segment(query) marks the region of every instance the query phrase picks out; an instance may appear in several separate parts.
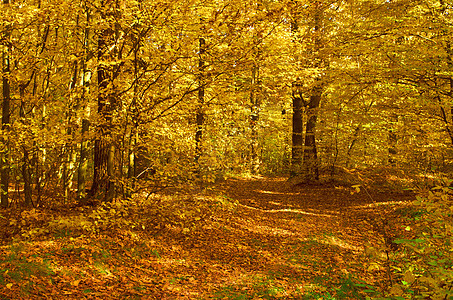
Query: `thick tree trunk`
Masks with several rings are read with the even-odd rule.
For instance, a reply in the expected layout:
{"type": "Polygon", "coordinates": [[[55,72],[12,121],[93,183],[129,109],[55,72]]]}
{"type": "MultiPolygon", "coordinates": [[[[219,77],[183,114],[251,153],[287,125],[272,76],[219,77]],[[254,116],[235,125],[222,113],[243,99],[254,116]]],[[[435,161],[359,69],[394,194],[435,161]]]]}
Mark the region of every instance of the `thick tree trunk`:
{"type": "Polygon", "coordinates": [[[301,94],[298,90],[301,86],[297,83],[293,83],[293,87],[292,104],[293,108],[292,125],[292,147],[291,170],[291,176],[296,176],[300,174],[303,161],[303,119],[304,101],[301,94]]]}
{"type": "MultiPolygon", "coordinates": [[[[294,83],[292,88],[293,112],[293,131],[292,168],[291,181],[296,184],[303,182],[309,182],[319,180],[319,165],[316,144],[316,128],[317,118],[322,92],[322,85],[320,75],[316,75],[308,104],[303,97],[302,86],[299,79],[294,83]],[[307,117],[305,136],[305,141],[303,138],[303,109],[305,109],[307,117]]],[[[309,57],[307,61],[307,67],[317,69],[322,67],[322,58],[319,54],[321,47],[321,43],[322,9],[320,1],[316,1],[311,4],[313,9],[314,18],[313,23],[313,28],[308,31],[311,35],[312,45],[307,54],[309,57]]],[[[294,37],[294,41],[297,42],[299,31],[298,21],[299,17],[297,11],[297,6],[291,24],[291,30],[294,37]]],[[[296,57],[297,62],[302,58],[296,57]]]]}
{"type": "Polygon", "coordinates": [[[303,161],[303,172],[306,182],[314,181],[319,179],[319,165],[317,153],[316,141],[316,137],[315,133],[316,127],[318,110],[321,98],[321,87],[315,87],[311,96],[307,110],[307,117],[306,130],[304,150],[303,161]]]}
{"type": "MultiPolygon", "coordinates": [[[[318,111],[320,104],[323,86],[318,74],[315,79],[307,109],[307,117],[306,132],[304,150],[303,172],[305,181],[308,182],[319,180],[319,164],[316,145],[316,128],[318,111]]],[[[321,40],[322,12],[321,3],[317,1],[313,3],[314,12],[314,19],[313,24],[314,26],[312,35],[313,47],[312,52],[314,55],[311,63],[314,68],[322,68],[322,57],[319,56],[319,52],[321,48],[321,40]]]]}
{"type": "MultiPolygon", "coordinates": [[[[293,110],[292,121],[292,144],[290,177],[295,177],[299,175],[302,169],[303,157],[303,112],[306,104],[302,92],[302,85],[299,78],[296,81],[292,83],[292,106],[293,110]]],[[[294,11],[292,12],[291,31],[293,38],[293,42],[297,44],[299,40],[299,21],[300,15],[298,11],[299,7],[293,7],[294,11]]],[[[301,58],[296,55],[295,60],[299,62],[301,58]]]]}
{"type": "MultiPolygon", "coordinates": [[[[98,38],[98,58],[99,64],[97,68],[98,90],[98,113],[102,118],[97,137],[94,144],[94,166],[92,187],[90,191],[91,195],[101,198],[105,201],[112,201],[114,196],[114,189],[115,191],[113,164],[114,160],[112,124],[112,115],[115,104],[115,97],[113,89],[113,83],[114,79],[112,67],[102,63],[114,56],[111,49],[114,43],[114,29],[109,27],[101,31],[98,38]]],[[[114,13],[114,3],[105,3],[102,0],[101,6],[106,13],[102,13],[102,19],[107,20],[108,15],[114,13]]]]}
{"type": "MultiPolygon", "coordinates": [[[[2,130],[7,132],[9,130],[10,120],[10,105],[11,101],[10,86],[9,76],[10,72],[10,47],[6,47],[3,53],[2,58],[3,69],[2,86],[2,93],[3,97],[2,108],[2,130]]],[[[9,158],[9,154],[8,135],[4,134],[1,138],[0,143],[0,182],[1,204],[2,207],[7,207],[9,203],[8,195],[9,179],[10,171],[9,158]]],[[[7,27],[6,32],[6,39],[9,43],[9,30],[7,27]]],[[[9,4],[9,0],[4,0],[4,4],[7,5],[9,4]]]]}

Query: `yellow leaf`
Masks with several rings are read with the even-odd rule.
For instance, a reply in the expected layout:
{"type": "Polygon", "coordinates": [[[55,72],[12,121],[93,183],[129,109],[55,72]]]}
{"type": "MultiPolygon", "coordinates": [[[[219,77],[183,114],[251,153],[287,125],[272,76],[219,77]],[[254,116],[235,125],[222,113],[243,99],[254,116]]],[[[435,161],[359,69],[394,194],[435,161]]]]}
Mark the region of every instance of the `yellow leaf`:
{"type": "Polygon", "coordinates": [[[412,284],[416,279],[416,278],[413,274],[413,273],[408,271],[404,274],[403,279],[403,280],[407,282],[408,284],[412,284]]]}
{"type": "Polygon", "coordinates": [[[71,281],[71,285],[76,287],[80,284],[81,280],[76,280],[72,282],[71,281]]]}
{"type": "Polygon", "coordinates": [[[12,283],[9,283],[5,286],[9,289],[11,289],[13,285],[12,283]]]}

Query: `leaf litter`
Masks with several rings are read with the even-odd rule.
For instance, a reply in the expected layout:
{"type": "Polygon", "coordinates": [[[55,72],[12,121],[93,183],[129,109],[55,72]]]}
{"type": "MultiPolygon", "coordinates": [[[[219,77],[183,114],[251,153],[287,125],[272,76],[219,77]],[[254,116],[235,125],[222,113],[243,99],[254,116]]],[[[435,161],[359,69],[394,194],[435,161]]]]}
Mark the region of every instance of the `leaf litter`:
{"type": "Polygon", "coordinates": [[[0,299],[236,299],[310,299],[310,295],[331,294],[344,288],[344,299],[353,298],[360,284],[346,289],[349,280],[385,287],[385,267],[382,246],[384,229],[393,237],[411,234],[403,229],[410,225],[395,213],[396,209],[407,205],[415,196],[385,191],[367,193],[350,188],[342,188],[329,185],[291,186],[282,178],[260,178],[233,178],[203,189],[165,190],[145,198],[138,196],[130,200],[117,201],[93,207],[54,208],[19,211],[13,208],[2,211],[1,228],[2,243],[0,249],[0,299]]]}

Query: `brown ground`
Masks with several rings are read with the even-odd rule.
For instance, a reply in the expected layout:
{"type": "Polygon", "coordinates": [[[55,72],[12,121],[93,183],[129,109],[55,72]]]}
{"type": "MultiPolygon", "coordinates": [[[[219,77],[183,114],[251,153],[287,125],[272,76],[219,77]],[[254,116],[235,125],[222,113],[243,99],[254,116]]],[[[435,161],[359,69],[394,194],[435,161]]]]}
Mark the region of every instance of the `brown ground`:
{"type": "Polygon", "coordinates": [[[401,215],[414,198],[412,194],[366,191],[328,185],[291,187],[283,178],[254,178],[250,179],[229,179],[200,193],[169,192],[150,196],[146,204],[142,199],[133,205],[91,209],[83,208],[68,210],[30,210],[23,214],[14,209],[0,212],[0,224],[4,240],[0,252],[0,299],[277,299],[313,299],[328,294],[337,295],[337,299],[359,299],[363,293],[358,287],[348,287],[348,277],[356,283],[362,280],[379,288],[385,288],[388,283],[385,250],[396,251],[390,243],[384,244],[384,236],[389,236],[388,240],[408,234],[404,229],[409,221],[401,215]],[[39,227],[41,232],[29,233],[39,227]]]}

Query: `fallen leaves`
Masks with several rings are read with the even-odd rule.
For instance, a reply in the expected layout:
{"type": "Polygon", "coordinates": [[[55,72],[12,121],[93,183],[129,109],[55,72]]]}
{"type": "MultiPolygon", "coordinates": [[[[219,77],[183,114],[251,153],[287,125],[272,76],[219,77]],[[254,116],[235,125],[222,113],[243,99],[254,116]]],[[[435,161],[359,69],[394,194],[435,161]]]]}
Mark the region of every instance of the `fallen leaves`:
{"type": "MultiPolygon", "coordinates": [[[[177,299],[206,298],[234,282],[234,291],[259,299],[269,292],[277,299],[308,293],[320,293],[328,287],[310,286],[310,278],[325,278],[326,282],[338,282],[344,277],[361,272],[370,278],[382,271],[382,263],[366,264],[366,253],[371,259],[380,256],[376,241],[376,233],[368,221],[374,217],[373,208],[365,205],[364,197],[357,191],[352,195],[346,190],[319,186],[291,191],[281,180],[261,178],[247,181],[230,181],[208,193],[197,195],[162,196],[154,195],[148,204],[142,199],[102,205],[98,207],[66,211],[31,210],[9,220],[11,226],[18,226],[30,234],[19,237],[24,241],[0,247],[5,259],[0,259],[0,278],[9,294],[23,294],[27,285],[30,295],[50,294],[54,297],[76,298],[95,297],[119,299],[131,295],[162,299],[177,299]],[[370,241],[364,252],[356,249],[363,249],[364,240],[370,241]],[[26,220],[26,227],[22,227],[20,219],[26,220]]],[[[407,274],[407,282],[413,279],[407,274]]]]}

